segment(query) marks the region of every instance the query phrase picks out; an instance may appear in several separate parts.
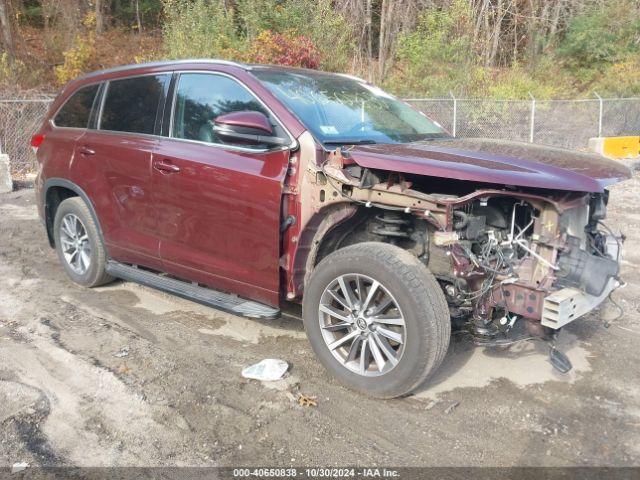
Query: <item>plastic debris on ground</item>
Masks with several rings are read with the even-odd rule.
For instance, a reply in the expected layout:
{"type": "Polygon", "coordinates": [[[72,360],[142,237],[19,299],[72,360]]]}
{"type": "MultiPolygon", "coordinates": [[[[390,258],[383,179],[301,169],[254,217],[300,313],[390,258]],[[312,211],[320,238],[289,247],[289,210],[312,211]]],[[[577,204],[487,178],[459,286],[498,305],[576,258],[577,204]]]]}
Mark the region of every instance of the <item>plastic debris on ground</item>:
{"type": "Polygon", "coordinates": [[[28,468],[29,464],[25,462],[20,462],[12,464],[11,473],[14,474],[22,471],[28,468]]]}
{"type": "Polygon", "coordinates": [[[242,370],[242,376],[245,378],[263,381],[273,381],[280,380],[289,368],[288,362],[278,359],[264,359],[258,363],[250,366],[242,370]]]}
{"type": "Polygon", "coordinates": [[[127,346],[123,347],[122,347],[120,351],[118,353],[114,354],[115,357],[122,358],[127,357],[129,354],[129,347],[127,346]]]}

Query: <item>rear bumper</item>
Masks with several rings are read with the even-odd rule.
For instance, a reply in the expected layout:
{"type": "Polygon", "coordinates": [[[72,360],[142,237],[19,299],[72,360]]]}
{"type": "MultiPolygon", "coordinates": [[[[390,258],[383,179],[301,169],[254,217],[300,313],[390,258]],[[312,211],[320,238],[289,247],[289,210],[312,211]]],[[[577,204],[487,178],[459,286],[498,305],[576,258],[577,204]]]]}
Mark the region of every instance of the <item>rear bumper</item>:
{"type": "Polygon", "coordinates": [[[564,288],[549,295],[544,299],[541,323],[543,326],[558,329],[589,312],[599,305],[613,290],[620,286],[619,281],[615,278],[610,278],[601,295],[598,296],[590,295],[578,289],[570,287],[564,288]]]}

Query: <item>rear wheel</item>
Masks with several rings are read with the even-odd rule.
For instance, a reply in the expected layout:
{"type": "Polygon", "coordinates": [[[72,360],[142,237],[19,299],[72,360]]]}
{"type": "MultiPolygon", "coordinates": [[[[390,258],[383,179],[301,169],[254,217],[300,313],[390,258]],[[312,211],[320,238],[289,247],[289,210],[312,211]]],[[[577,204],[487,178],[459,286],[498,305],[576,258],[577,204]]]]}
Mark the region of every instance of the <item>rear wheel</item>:
{"type": "Polygon", "coordinates": [[[409,393],[423,382],[440,364],[448,347],[450,335],[450,319],[444,294],[434,277],[417,258],[401,248],[389,244],[369,242],[340,249],[324,258],[316,268],[305,290],[303,305],[303,314],[306,332],[316,354],[327,370],[347,386],[376,397],[389,398],[409,393]]]}
{"type": "Polygon", "coordinates": [[[85,202],[80,197],[72,197],[61,202],[57,209],[54,221],[54,236],[57,254],[60,260],[70,278],[78,284],[89,287],[93,287],[105,284],[114,279],[105,272],[106,262],[106,251],[96,225],[85,202]]]}

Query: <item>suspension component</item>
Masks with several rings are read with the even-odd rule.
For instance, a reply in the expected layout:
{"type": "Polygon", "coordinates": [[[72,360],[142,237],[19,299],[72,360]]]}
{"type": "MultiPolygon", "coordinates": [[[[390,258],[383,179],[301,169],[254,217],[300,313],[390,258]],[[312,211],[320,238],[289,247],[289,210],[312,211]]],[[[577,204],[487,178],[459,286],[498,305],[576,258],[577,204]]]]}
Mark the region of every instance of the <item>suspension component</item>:
{"type": "Polygon", "coordinates": [[[383,212],[375,217],[377,223],[372,227],[371,232],[377,235],[395,237],[409,238],[411,234],[411,224],[410,220],[403,218],[400,213],[392,212],[383,212]]]}

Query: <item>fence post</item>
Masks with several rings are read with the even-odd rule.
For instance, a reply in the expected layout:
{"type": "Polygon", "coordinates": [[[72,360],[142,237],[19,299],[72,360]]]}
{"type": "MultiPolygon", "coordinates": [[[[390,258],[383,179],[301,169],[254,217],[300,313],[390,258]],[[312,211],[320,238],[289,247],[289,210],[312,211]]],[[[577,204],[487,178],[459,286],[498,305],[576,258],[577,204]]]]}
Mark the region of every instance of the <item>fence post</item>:
{"type": "Polygon", "coordinates": [[[599,102],[599,107],[598,128],[598,137],[602,137],[602,129],[603,109],[603,100],[601,96],[596,92],[594,90],[594,95],[598,98],[599,102]]]}
{"type": "Polygon", "coordinates": [[[457,100],[456,98],[450,90],[450,95],[453,100],[453,116],[452,129],[452,133],[453,137],[456,137],[457,125],[457,100]]]}
{"type": "Polygon", "coordinates": [[[535,116],[536,105],[536,101],[535,97],[530,93],[532,92],[528,92],[529,95],[532,101],[531,108],[530,129],[529,142],[533,144],[534,138],[535,116]]]}

